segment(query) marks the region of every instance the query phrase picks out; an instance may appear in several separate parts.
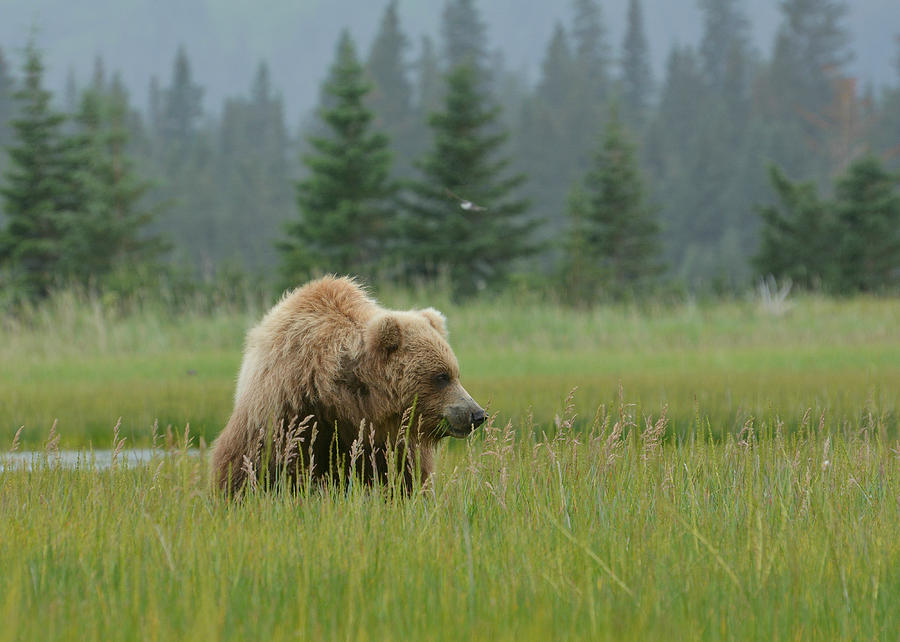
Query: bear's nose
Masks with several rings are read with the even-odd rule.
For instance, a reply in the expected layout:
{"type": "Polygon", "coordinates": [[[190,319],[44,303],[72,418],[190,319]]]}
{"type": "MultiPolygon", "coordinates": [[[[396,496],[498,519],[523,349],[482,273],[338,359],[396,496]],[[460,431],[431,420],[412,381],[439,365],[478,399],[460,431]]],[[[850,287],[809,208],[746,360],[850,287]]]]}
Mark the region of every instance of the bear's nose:
{"type": "Polygon", "coordinates": [[[474,429],[476,429],[482,425],[485,421],[487,417],[486,413],[483,409],[479,409],[473,413],[470,422],[474,429]]]}

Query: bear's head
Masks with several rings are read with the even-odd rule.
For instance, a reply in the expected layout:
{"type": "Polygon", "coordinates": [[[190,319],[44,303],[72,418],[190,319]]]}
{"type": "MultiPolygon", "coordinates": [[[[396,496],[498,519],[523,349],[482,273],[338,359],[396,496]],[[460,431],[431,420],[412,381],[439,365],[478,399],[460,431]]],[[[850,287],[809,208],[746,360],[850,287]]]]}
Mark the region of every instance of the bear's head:
{"type": "Polygon", "coordinates": [[[415,405],[416,425],[420,421],[424,435],[436,440],[445,436],[464,437],[485,422],[486,412],[460,384],[458,362],[447,340],[448,336],[444,315],[432,308],[405,312],[387,311],[377,315],[367,324],[364,351],[369,361],[369,376],[383,377],[386,396],[395,407],[393,412],[402,412],[415,405]]]}

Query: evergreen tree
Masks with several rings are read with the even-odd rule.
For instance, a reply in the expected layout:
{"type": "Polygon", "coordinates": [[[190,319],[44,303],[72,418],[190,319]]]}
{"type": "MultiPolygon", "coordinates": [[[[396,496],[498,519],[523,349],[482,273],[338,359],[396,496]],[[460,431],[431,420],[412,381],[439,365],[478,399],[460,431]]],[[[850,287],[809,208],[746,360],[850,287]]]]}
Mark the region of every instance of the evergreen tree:
{"type": "Polygon", "coordinates": [[[413,136],[412,86],[407,75],[406,51],[409,46],[409,40],[401,29],[397,12],[397,0],[391,0],[386,9],[368,57],[367,70],[374,85],[368,101],[375,114],[375,126],[386,133],[394,143],[394,148],[397,152],[396,166],[399,174],[407,174],[411,166],[412,155],[416,152],[413,136]]]}
{"type": "Polygon", "coordinates": [[[475,67],[483,78],[487,80],[486,57],[487,53],[486,28],[475,6],[474,0],[447,0],[442,17],[442,34],[444,42],[445,65],[448,70],[458,65],[467,65],[475,67]]]}
{"type": "Polygon", "coordinates": [[[780,5],[783,21],[776,37],[773,55],[760,87],[759,104],[765,109],[763,116],[771,125],[771,142],[768,156],[793,175],[824,176],[828,169],[827,158],[817,157],[811,151],[812,142],[821,136],[818,126],[820,116],[832,102],[835,80],[840,77],[844,66],[852,57],[848,49],[849,35],[842,22],[846,13],[846,6],[841,0],[784,0],[780,5]]]}
{"type": "Polygon", "coordinates": [[[202,115],[202,89],[193,82],[190,64],[184,46],[178,48],[173,66],[171,85],[163,92],[160,117],[160,135],[174,153],[172,160],[179,162],[185,161],[191,145],[197,133],[198,122],[202,115]]]}
{"type": "Polygon", "coordinates": [[[798,286],[807,289],[818,289],[827,285],[833,275],[834,243],[837,237],[834,216],[831,205],[821,200],[814,182],[794,183],[787,178],[781,170],[774,166],[770,166],[769,177],[780,205],[760,208],[759,212],[763,225],[761,231],[760,246],[753,262],[759,276],[764,277],[771,275],[779,279],[788,278],[798,286]]]}
{"type": "Polygon", "coordinates": [[[738,6],[740,0],[699,0],[704,20],[704,29],[699,51],[701,66],[708,85],[716,92],[724,94],[728,91],[736,93],[732,101],[736,103],[744,97],[745,84],[749,81],[746,70],[749,35],[749,22],[738,6]]]}
{"type": "Polygon", "coordinates": [[[19,106],[18,117],[13,120],[14,142],[8,149],[10,160],[5,177],[5,184],[0,191],[3,201],[6,224],[0,235],[0,263],[10,268],[13,286],[26,298],[44,297],[56,282],[68,277],[61,271],[66,262],[65,245],[71,215],[81,194],[73,180],[73,156],[61,130],[66,117],[51,108],[51,92],[43,88],[43,64],[39,52],[33,42],[26,47],[23,86],[14,94],[19,106]]]}
{"type": "Polygon", "coordinates": [[[202,103],[203,90],[194,80],[190,63],[184,47],[179,47],[176,53],[168,86],[160,88],[155,96],[151,93],[151,127],[156,133],[150,140],[154,168],[160,179],[158,188],[153,190],[152,200],[166,206],[166,212],[158,227],[165,228],[174,240],[174,260],[191,264],[206,277],[211,277],[227,245],[226,223],[220,208],[222,193],[229,188],[222,183],[214,157],[216,149],[214,131],[204,125],[202,103]]]}
{"type": "MultiPolygon", "coordinates": [[[[584,136],[585,132],[599,132],[606,117],[605,113],[611,93],[609,66],[609,49],[606,39],[606,32],[599,3],[595,0],[573,0],[574,18],[572,29],[573,71],[571,78],[572,88],[568,94],[571,105],[565,125],[575,138],[575,143],[569,150],[574,168],[584,167],[590,164],[593,151],[591,136],[584,136]]],[[[570,183],[563,186],[563,190],[568,190],[570,183]]]]}
{"type": "Polygon", "coordinates": [[[846,173],[836,181],[834,206],[838,235],[836,262],[837,281],[836,289],[842,292],[876,292],[900,283],[900,177],[886,171],[881,161],[872,155],[868,155],[851,164],[846,173]]]}
{"type": "Polygon", "coordinates": [[[873,156],[868,155],[852,163],[845,174],[835,180],[834,198],[829,201],[820,201],[814,182],[792,184],[779,169],[771,169],[772,181],[781,203],[781,208],[767,207],[760,211],[764,223],[761,248],[754,263],[760,273],[789,277],[804,287],[823,287],[839,293],[877,292],[900,284],[900,177],[886,171],[882,162],[873,156]]]}
{"type": "Polygon", "coordinates": [[[409,46],[408,39],[401,29],[397,12],[397,0],[391,0],[386,8],[381,24],[371,48],[366,67],[374,85],[370,101],[380,121],[386,125],[386,129],[405,124],[409,118],[412,101],[412,88],[407,75],[407,64],[405,60],[405,53],[409,46]]]}
{"type": "Polygon", "coordinates": [[[130,112],[127,94],[118,76],[107,86],[104,76],[95,75],[91,85],[83,94],[75,120],[77,131],[70,139],[70,147],[79,157],[76,179],[81,193],[81,206],[72,215],[65,241],[65,272],[83,283],[102,277],[117,268],[152,262],[167,248],[167,244],[146,230],[156,215],[156,209],[147,206],[146,197],[151,185],[137,174],[135,163],[128,153],[129,135],[128,123],[130,112]]]}
{"type": "Polygon", "coordinates": [[[420,55],[416,65],[417,87],[416,103],[421,122],[426,123],[427,115],[439,108],[441,99],[441,77],[440,64],[433,41],[427,36],[423,36],[421,42],[420,55]]]}
{"type": "MultiPolygon", "coordinates": [[[[12,140],[12,131],[11,122],[15,114],[15,84],[10,70],[2,49],[0,49],[0,177],[3,174],[7,159],[6,148],[12,140]]],[[[0,206],[0,225],[2,222],[2,206],[0,206]]]]}
{"type": "Polygon", "coordinates": [[[900,170],[900,36],[897,36],[897,44],[896,65],[897,77],[894,85],[886,89],[879,103],[877,119],[871,133],[870,145],[887,160],[888,166],[893,170],[900,170]]]}
{"type": "Polygon", "coordinates": [[[574,18],[572,31],[574,43],[574,54],[580,75],[579,82],[583,83],[587,91],[587,100],[607,100],[609,87],[609,63],[610,55],[600,6],[596,0],[573,0],[574,18]]]}
{"type": "Polygon", "coordinates": [[[155,75],[151,77],[148,88],[148,106],[147,113],[148,127],[151,133],[155,136],[161,136],[163,128],[163,91],[160,87],[158,78],[155,75]]]}
{"type": "Polygon", "coordinates": [[[478,69],[470,65],[462,64],[454,67],[447,76],[447,91],[442,111],[432,114],[430,121],[433,137],[432,147],[419,164],[422,178],[412,186],[413,195],[405,222],[406,255],[413,277],[433,279],[442,274],[448,275],[455,296],[470,296],[481,288],[501,283],[512,268],[513,262],[533,251],[530,240],[533,224],[525,219],[526,201],[514,198],[513,191],[525,181],[522,175],[506,176],[509,161],[498,156],[507,137],[498,124],[500,109],[489,104],[482,89],[478,69]]]}
{"type": "Polygon", "coordinates": [[[283,252],[283,274],[289,282],[294,283],[314,272],[332,272],[358,274],[371,279],[386,257],[386,245],[393,237],[391,203],[396,189],[390,180],[390,156],[387,136],[372,131],[373,114],[364,103],[370,89],[349,33],[345,30],[340,37],[336,57],[323,90],[326,106],[321,109],[320,116],[329,129],[328,134],[308,138],[314,152],[303,159],[310,174],[297,185],[300,219],[288,226],[288,238],[278,246],[283,252]]]}
{"type": "Polygon", "coordinates": [[[628,11],[627,29],[622,47],[621,68],[622,98],[626,121],[638,127],[643,124],[653,90],[653,80],[648,42],[645,34],[642,8],[639,0],[630,0],[628,11]]]}
{"type": "Polygon", "coordinates": [[[260,63],[252,83],[249,98],[227,99],[223,112],[218,159],[222,201],[219,206],[220,243],[216,253],[220,259],[235,260],[247,267],[256,269],[269,266],[275,262],[273,245],[293,207],[287,160],[287,139],[282,99],[272,91],[267,64],[260,63]]]}
{"type": "Polygon", "coordinates": [[[584,136],[575,126],[578,92],[575,65],[567,33],[561,24],[557,24],[542,63],[541,74],[531,100],[526,103],[522,119],[523,123],[515,140],[517,165],[530,179],[523,189],[534,205],[534,211],[546,224],[544,232],[556,237],[564,227],[566,192],[576,179],[580,170],[580,158],[572,152],[584,148],[584,136]]]}
{"type": "MultiPolygon", "coordinates": [[[[583,271],[576,281],[587,287],[582,294],[593,297],[603,290],[616,297],[639,292],[652,284],[662,271],[660,232],[654,209],[649,205],[634,146],[620,123],[617,112],[613,110],[602,140],[602,144],[584,181],[585,197],[575,196],[570,204],[570,215],[573,219],[571,248],[588,255],[574,258],[569,266],[580,265],[583,271]]],[[[570,293],[579,297],[582,293],[570,293]]]]}

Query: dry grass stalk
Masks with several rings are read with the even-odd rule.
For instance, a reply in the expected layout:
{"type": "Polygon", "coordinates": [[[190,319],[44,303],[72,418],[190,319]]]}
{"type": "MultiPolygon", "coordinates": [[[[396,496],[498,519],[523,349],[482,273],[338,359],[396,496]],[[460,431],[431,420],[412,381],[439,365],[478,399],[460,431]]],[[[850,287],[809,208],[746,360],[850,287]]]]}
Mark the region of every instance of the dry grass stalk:
{"type": "Polygon", "coordinates": [[[119,437],[122,418],[119,417],[113,429],[113,450],[111,458],[111,463],[110,467],[114,470],[118,467],[118,459],[123,449],[126,438],[124,437],[120,439],[119,437]]]}
{"type": "Polygon", "coordinates": [[[45,450],[49,453],[54,453],[58,460],[59,456],[59,446],[60,436],[56,429],[58,423],[58,419],[54,419],[51,428],[45,450]]]}
{"type": "Polygon", "coordinates": [[[567,432],[571,430],[577,415],[574,406],[574,396],[579,387],[575,386],[570,391],[565,399],[562,418],[558,414],[554,416],[554,423],[557,430],[557,438],[561,432],[567,432]]]}
{"type": "Polygon", "coordinates": [[[747,419],[738,435],[738,440],[737,445],[745,449],[750,449],[754,439],[753,418],[752,416],[747,419]]]}
{"type": "Polygon", "coordinates": [[[247,483],[253,491],[258,491],[258,485],[257,474],[253,462],[249,456],[244,455],[243,459],[242,470],[245,474],[247,478],[247,483]]]}
{"type": "Polygon", "coordinates": [[[668,406],[665,405],[660,416],[655,423],[652,423],[649,417],[646,420],[646,427],[644,431],[641,435],[642,451],[641,458],[645,461],[651,457],[658,455],[661,449],[661,442],[666,430],[668,422],[667,415],[668,406]]]}
{"type": "Polygon", "coordinates": [[[12,441],[12,446],[11,444],[10,452],[15,452],[18,450],[20,443],[20,437],[22,432],[24,428],[24,425],[17,430],[12,441]]]}

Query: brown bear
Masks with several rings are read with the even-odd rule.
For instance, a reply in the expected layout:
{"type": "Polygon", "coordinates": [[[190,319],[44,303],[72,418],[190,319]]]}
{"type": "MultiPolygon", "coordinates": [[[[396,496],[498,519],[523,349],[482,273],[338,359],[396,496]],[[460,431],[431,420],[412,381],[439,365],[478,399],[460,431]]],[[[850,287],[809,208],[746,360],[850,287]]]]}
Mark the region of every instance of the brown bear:
{"type": "Polygon", "coordinates": [[[486,420],[485,412],[460,384],[458,362],[448,343],[444,316],[434,308],[406,311],[385,310],[349,278],[325,277],[287,293],[248,334],[235,395],[235,407],[227,425],[211,447],[212,484],[226,493],[237,493],[253,474],[252,484],[267,471],[271,480],[286,474],[294,481],[346,478],[352,469],[370,484],[376,476],[384,480],[390,465],[396,466],[407,492],[412,488],[415,470],[421,483],[427,482],[433,471],[433,446],[445,436],[465,437],[486,420]],[[405,446],[402,458],[390,455],[399,442],[405,446]]]}

